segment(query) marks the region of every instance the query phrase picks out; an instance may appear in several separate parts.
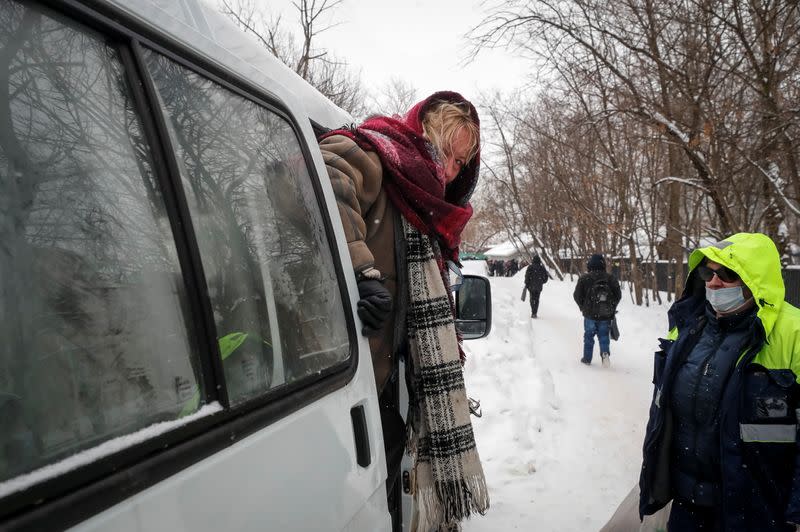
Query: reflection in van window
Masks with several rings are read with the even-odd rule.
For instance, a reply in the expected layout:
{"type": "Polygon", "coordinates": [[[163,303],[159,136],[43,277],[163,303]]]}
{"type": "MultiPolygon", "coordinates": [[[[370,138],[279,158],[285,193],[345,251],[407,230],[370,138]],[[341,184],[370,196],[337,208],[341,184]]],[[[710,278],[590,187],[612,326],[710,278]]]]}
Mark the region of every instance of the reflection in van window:
{"type": "Polygon", "coordinates": [[[234,404],[265,391],[317,373],[348,359],[349,343],[341,295],[318,204],[297,137],[288,122],[270,110],[240,96],[152,51],[146,52],[146,62],[153,77],[168,121],[172,141],[179,156],[182,180],[196,234],[214,314],[229,397],[234,404]]]}
{"type": "Polygon", "coordinates": [[[193,389],[200,385],[197,361],[193,359],[183,308],[183,285],[165,207],[152,171],[150,157],[116,50],[90,31],[14,1],[0,2],[0,228],[0,482],[109,439],[158,422],[177,418],[193,389]]]}

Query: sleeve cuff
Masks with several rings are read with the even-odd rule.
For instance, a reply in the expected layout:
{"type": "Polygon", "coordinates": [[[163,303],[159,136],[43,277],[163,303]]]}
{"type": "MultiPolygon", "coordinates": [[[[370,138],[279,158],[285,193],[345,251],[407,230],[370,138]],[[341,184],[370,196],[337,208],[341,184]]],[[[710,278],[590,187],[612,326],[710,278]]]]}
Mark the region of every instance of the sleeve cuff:
{"type": "Polygon", "coordinates": [[[380,271],[373,267],[369,267],[359,272],[357,272],[356,276],[358,281],[369,279],[382,280],[382,275],[380,271]]]}

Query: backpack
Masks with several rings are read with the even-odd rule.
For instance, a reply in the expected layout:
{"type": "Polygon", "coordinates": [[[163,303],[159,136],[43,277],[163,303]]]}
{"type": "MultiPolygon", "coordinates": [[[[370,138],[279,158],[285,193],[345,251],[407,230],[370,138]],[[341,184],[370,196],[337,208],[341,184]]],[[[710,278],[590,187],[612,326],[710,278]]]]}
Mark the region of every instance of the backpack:
{"type": "Polygon", "coordinates": [[[610,319],[614,316],[615,310],[615,306],[612,301],[613,297],[613,292],[607,279],[603,278],[594,281],[588,290],[584,302],[586,313],[596,319],[605,318],[610,319]]]}
{"type": "Polygon", "coordinates": [[[548,282],[549,276],[547,272],[547,271],[543,265],[540,265],[537,272],[538,274],[538,279],[541,284],[544,284],[548,282]]]}
{"type": "Polygon", "coordinates": [[[534,287],[541,288],[541,286],[547,282],[549,276],[545,267],[541,264],[531,264],[526,271],[525,280],[525,285],[529,288],[534,287]]]}

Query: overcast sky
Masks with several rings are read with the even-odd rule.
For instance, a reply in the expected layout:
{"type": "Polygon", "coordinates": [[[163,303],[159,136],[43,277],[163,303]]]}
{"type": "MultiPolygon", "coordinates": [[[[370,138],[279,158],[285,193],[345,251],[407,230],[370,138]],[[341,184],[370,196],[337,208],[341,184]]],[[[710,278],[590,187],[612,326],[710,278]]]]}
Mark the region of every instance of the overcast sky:
{"type": "MultiPolygon", "coordinates": [[[[456,90],[471,100],[477,100],[480,92],[491,92],[497,89],[509,91],[526,83],[529,63],[514,59],[507,50],[495,50],[482,53],[477,60],[466,65],[460,63],[469,50],[469,44],[463,36],[485,16],[480,0],[393,1],[387,0],[344,0],[332,14],[331,19],[339,24],[318,36],[318,45],[327,49],[361,72],[362,80],[371,92],[384,85],[393,77],[399,77],[411,83],[417,88],[419,97],[423,97],[437,90],[456,90]]],[[[297,21],[296,11],[291,5],[291,0],[269,0],[268,9],[282,12],[286,21],[297,21]]]]}

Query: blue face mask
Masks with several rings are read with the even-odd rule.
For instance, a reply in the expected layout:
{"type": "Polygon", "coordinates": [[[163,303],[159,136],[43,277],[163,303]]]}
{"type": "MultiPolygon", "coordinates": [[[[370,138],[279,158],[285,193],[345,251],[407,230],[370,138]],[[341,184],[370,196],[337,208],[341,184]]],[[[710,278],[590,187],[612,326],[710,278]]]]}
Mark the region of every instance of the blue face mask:
{"type": "Polygon", "coordinates": [[[743,293],[742,286],[734,286],[734,287],[711,289],[706,286],[706,298],[714,309],[720,313],[726,313],[741,307],[747,301],[743,293]]]}

